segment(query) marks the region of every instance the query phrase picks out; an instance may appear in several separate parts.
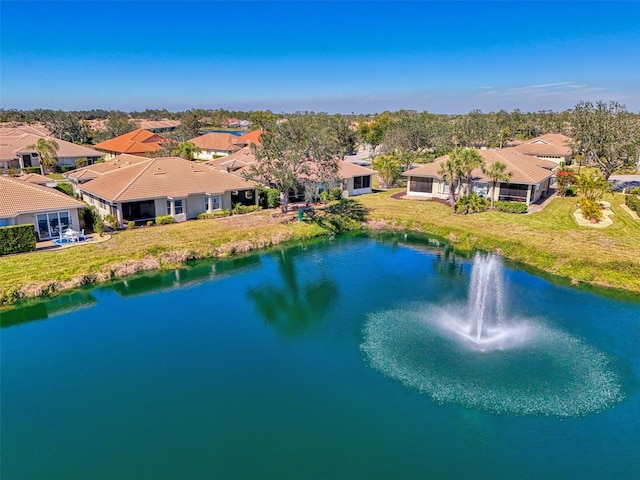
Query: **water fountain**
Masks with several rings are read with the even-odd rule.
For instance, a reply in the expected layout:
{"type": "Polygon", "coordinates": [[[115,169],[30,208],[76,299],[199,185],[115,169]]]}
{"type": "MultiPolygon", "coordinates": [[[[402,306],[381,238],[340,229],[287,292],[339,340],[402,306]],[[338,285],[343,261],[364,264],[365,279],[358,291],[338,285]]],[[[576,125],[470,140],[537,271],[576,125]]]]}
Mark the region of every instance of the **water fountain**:
{"type": "Polygon", "coordinates": [[[473,264],[467,302],[441,305],[430,303],[417,303],[395,310],[380,312],[370,315],[364,328],[364,340],[361,347],[370,364],[384,374],[424,393],[440,403],[455,403],[474,408],[523,415],[579,416],[606,408],[620,401],[623,396],[618,376],[611,367],[609,358],[581,340],[554,327],[546,319],[521,317],[509,312],[509,298],[503,276],[503,267],[498,256],[477,254],[473,264]]]}

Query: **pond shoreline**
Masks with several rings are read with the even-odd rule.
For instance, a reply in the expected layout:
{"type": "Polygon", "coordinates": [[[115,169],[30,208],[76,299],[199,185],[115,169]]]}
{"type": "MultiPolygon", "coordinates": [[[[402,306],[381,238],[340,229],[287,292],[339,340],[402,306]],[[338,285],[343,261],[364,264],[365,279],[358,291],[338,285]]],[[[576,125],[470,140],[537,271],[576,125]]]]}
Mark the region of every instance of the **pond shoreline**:
{"type": "MultiPolygon", "coordinates": [[[[10,308],[18,301],[25,299],[52,296],[87,285],[96,285],[144,272],[179,268],[190,261],[208,259],[224,259],[239,253],[251,252],[294,241],[302,241],[338,233],[327,223],[309,219],[304,222],[296,222],[294,211],[286,215],[275,215],[264,212],[225,219],[197,221],[213,223],[221,228],[227,225],[230,231],[222,242],[208,245],[208,249],[192,248],[189,242],[173,243],[167,248],[156,246],[150,241],[141,254],[103,265],[93,271],[89,268],[82,269],[67,278],[38,281],[28,281],[0,291],[0,308],[10,308]],[[267,226],[274,230],[263,233],[267,226]]],[[[392,220],[371,216],[364,222],[354,222],[343,225],[342,231],[401,232],[414,232],[443,238],[457,251],[467,253],[477,249],[497,252],[506,259],[564,280],[570,285],[596,287],[623,293],[640,292],[640,288],[630,283],[623,283],[627,288],[606,281],[605,276],[581,279],[578,275],[570,275],[558,270],[558,263],[563,264],[561,259],[541,249],[537,253],[537,257],[527,257],[527,247],[516,241],[506,243],[494,238],[483,238],[471,229],[467,232],[462,233],[453,228],[429,228],[423,225],[411,224],[399,218],[392,220]]],[[[122,235],[122,245],[128,243],[124,236],[136,234],[144,236],[145,231],[141,230],[118,232],[111,241],[103,243],[102,247],[117,249],[119,245],[110,245],[122,235]]],[[[180,228],[180,223],[168,226],[153,227],[146,231],[155,233],[165,228],[167,233],[180,228]]],[[[78,248],[95,248],[100,245],[86,245],[78,248]]],[[[585,266],[583,270],[594,270],[594,266],[585,266]]],[[[45,252],[32,253],[27,255],[43,255],[45,252]]],[[[13,257],[19,259],[24,254],[13,257]]],[[[63,252],[51,252],[55,255],[63,252]]]]}

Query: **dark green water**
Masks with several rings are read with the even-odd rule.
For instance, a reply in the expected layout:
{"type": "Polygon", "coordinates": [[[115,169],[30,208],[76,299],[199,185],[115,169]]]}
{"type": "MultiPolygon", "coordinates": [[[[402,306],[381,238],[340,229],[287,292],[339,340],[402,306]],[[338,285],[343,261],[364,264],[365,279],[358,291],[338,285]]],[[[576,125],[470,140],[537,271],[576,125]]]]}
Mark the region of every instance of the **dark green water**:
{"type": "Polygon", "coordinates": [[[215,263],[199,263],[188,269],[136,278],[110,286],[77,292],[45,302],[33,303],[1,314],[1,479],[119,479],[334,478],[639,479],[640,472],[640,302],[562,287],[518,269],[505,269],[509,308],[514,317],[530,319],[542,333],[537,345],[490,355],[467,351],[421,327],[425,314],[465,301],[472,264],[426,242],[383,235],[376,238],[341,238],[215,263]]]}

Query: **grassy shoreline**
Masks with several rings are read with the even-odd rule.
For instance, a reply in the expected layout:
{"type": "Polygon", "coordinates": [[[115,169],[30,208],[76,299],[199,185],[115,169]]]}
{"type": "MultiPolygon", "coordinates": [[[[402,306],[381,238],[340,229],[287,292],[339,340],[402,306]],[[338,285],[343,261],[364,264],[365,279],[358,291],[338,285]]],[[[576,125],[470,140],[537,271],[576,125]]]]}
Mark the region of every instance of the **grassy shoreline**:
{"type": "MultiPolygon", "coordinates": [[[[456,249],[463,252],[478,249],[500,252],[505,258],[566,279],[571,282],[640,293],[640,224],[619,207],[623,200],[621,194],[610,197],[614,214],[614,225],[603,229],[579,227],[572,216],[575,209],[576,198],[558,198],[551,202],[544,211],[528,215],[515,215],[493,212],[463,216],[452,214],[449,208],[437,202],[396,200],[390,198],[392,191],[358,197],[358,205],[368,210],[368,221],[365,227],[374,230],[407,230],[427,233],[447,239],[456,249]]],[[[274,217],[269,210],[255,214],[189,222],[120,232],[107,242],[74,247],[57,251],[41,251],[0,258],[0,307],[6,307],[23,298],[53,295],[84,285],[101,283],[143,271],[174,268],[190,260],[227,257],[236,253],[259,249],[291,241],[301,241],[331,233],[334,225],[326,221],[297,222],[293,214],[283,217],[274,217]]],[[[359,223],[347,220],[347,226],[359,228],[359,223]]]]}

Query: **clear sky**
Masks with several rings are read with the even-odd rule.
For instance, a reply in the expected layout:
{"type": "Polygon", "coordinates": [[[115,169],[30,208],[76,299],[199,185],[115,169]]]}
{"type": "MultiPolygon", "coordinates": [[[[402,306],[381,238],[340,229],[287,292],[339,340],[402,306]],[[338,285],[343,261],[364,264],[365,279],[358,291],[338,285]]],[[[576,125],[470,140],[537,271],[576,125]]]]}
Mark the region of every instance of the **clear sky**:
{"type": "Polygon", "coordinates": [[[507,1],[484,2],[336,1],[315,2],[295,1],[281,2],[131,1],[37,2],[0,1],[0,104],[3,108],[102,109],[141,110],[148,108],[165,108],[174,111],[192,108],[269,109],[275,112],[310,111],[334,113],[367,113],[403,109],[444,113],[466,113],[472,110],[566,110],[582,100],[616,100],[634,112],[640,112],[640,2],[529,2],[507,1]]]}

